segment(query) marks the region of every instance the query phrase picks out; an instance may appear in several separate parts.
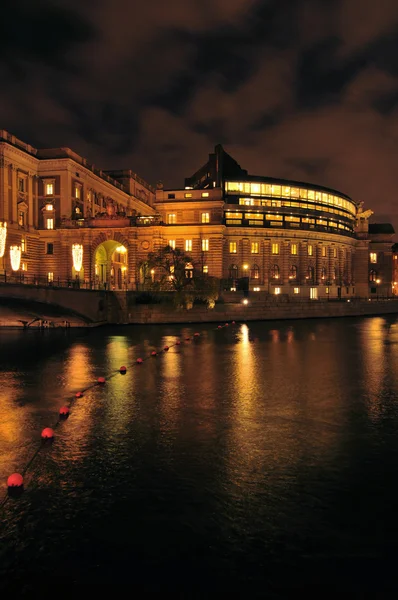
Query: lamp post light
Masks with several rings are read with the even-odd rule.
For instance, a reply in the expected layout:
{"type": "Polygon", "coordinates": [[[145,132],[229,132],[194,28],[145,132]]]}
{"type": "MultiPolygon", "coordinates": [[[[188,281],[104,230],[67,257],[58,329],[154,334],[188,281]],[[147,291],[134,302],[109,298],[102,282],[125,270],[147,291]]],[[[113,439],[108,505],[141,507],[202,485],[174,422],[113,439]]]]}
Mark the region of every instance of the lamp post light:
{"type": "Polygon", "coordinates": [[[10,245],[10,256],[11,266],[13,271],[16,272],[18,271],[20,267],[21,255],[21,246],[16,245],[12,245],[11,247],[10,245]]]}

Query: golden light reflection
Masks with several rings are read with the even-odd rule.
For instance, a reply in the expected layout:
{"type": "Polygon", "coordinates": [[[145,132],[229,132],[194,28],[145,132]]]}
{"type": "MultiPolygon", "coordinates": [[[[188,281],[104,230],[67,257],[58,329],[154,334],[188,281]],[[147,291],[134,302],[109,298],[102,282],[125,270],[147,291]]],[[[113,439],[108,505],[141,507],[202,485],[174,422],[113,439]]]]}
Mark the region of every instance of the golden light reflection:
{"type": "Polygon", "coordinates": [[[370,417],[374,420],[378,420],[382,414],[382,406],[381,395],[383,384],[385,353],[384,337],[386,332],[384,330],[385,320],[382,318],[375,317],[366,321],[366,324],[360,332],[364,338],[362,346],[363,351],[362,353],[364,364],[364,376],[368,397],[369,404],[368,408],[370,417]]]}
{"type": "Polygon", "coordinates": [[[6,244],[7,230],[7,222],[0,222],[0,258],[4,256],[6,244]]]}
{"type": "Polygon", "coordinates": [[[74,391],[83,389],[92,383],[94,376],[94,367],[92,363],[92,358],[89,349],[82,344],[76,344],[70,348],[68,357],[65,362],[65,366],[64,375],[69,389],[74,391]]]}

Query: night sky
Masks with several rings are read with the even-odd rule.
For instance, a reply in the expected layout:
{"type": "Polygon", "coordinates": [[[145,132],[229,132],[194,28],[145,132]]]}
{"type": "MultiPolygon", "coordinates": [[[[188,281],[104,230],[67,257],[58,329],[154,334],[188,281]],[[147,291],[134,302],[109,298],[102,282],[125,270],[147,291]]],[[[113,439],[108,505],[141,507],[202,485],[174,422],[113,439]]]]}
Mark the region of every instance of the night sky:
{"type": "Polygon", "coordinates": [[[391,221],[398,233],[397,179],[398,165],[398,0],[70,0],[12,1],[2,8],[0,126],[37,147],[68,146],[101,168],[130,168],[152,184],[161,179],[166,187],[183,187],[184,179],[198,169],[218,142],[250,173],[308,181],[336,188],[376,211],[374,221],[391,221]]]}

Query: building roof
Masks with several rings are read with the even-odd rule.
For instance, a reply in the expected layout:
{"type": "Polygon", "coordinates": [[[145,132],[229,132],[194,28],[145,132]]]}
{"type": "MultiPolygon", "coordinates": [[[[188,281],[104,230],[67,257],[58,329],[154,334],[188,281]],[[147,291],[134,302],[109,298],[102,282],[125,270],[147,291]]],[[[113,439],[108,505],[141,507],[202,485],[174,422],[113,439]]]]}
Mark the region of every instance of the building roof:
{"type": "Polygon", "coordinates": [[[390,235],[395,233],[394,227],[389,223],[371,223],[370,222],[368,232],[369,230],[369,234],[390,234],[390,235]]]}

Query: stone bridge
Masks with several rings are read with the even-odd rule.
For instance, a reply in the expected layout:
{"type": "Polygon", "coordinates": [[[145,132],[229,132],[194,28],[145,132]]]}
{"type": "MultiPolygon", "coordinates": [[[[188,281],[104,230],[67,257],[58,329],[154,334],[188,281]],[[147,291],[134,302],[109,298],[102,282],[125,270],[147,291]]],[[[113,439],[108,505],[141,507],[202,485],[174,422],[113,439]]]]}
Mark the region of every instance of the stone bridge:
{"type": "Polygon", "coordinates": [[[18,300],[18,304],[22,303],[27,307],[30,303],[34,303],[36,307],[43,304],[43,311],[47,305],[63,310],[67,314],[74,315],[81,318],[88,323],[96,324],[108,322],[109,318],[115,313],[121,313],[121,309],[118,298],[112,293],[101,290],[91,290],[67,288],[60,287],[7,283],[0,283],[0,301],[7,302],[9,307],[12,299],[18,300]]]}

